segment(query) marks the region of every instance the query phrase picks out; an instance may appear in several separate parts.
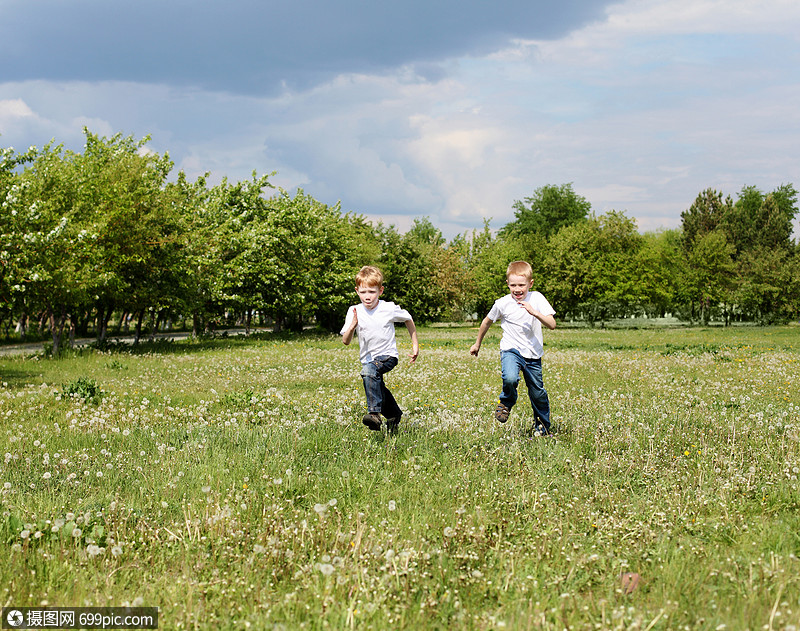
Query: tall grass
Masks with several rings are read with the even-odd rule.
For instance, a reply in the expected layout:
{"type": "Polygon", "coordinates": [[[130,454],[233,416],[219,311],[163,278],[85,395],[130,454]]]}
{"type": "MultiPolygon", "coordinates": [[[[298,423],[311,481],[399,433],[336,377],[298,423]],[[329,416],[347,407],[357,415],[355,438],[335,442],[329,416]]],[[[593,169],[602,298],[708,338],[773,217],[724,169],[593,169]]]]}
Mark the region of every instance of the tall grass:
{"type": "Polygon", "coordinates": [[[406,415],[396,438],[371,432],[359,424],[364,408],[356,347],[344,348],[335,337],[308,336],[161,345],[151,351],[84,351],[58,359],[0,359],[2,554],[0,581],[4,605],[119,606],[127,602],[160,607],[161,628],[346,629],[800,629],[800,393],[800,327],[620,331],[559,329],[547,334],[544,373],[558,432],[557,439],[534,438],[531,410],[524,393],[505,426],[491,417],[499,389],[497,333],[493,328],[478,359],[468,356],[475,329],[421,329],[421,357],[414,366],[403,361],[387,378],[406,415]],[[621,576],[640,577],[630,594],[621,576]]]}

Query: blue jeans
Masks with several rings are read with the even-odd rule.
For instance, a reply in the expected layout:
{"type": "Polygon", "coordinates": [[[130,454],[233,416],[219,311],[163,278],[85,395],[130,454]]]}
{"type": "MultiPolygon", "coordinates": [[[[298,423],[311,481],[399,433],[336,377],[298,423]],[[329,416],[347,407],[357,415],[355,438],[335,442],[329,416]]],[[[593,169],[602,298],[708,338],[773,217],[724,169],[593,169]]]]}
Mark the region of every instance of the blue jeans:
{"type": "Polygon", "coordinates": [[[511,409],[517,401],[517,391],[521,372],[524,378],[533,410],[536,424],[541,425],[549,431],[550,425],[550,413],[549,398],[543,384],[541,359],[532,359],[524,358],[517,350],[501,351],[501,365],[503,389],[499,399],[507,408],[511,409]]]}
{"type": "Polygon", "coordinates": [[[385,385],[383,375],[387,373],[397,365],[398,358],[390,356],[375,357],[371,362],[362,364],[361,376],[363,380],[369,413],[381,413],[387,419],[399,419],[402,413],[392,394],[385,385]]]}

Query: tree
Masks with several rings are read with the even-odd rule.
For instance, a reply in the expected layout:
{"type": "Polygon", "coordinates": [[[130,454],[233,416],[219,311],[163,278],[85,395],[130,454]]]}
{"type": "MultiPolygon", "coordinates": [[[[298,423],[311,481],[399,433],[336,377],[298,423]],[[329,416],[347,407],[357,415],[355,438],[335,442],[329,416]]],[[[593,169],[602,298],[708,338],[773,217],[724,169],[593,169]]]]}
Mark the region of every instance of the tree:
{"type": "Polygon", "coordinates": [[[694,244],[698,239],[720,227],[730,214],[733,207],[733,200],[729,196],[723,200],[722,193],[709,188],[700,193],[688,210],[681,212],[684,251],[688,252],[692,250],[694,244]]]}
{"type": "Polygon", "coordinates": [[[728,243],[725,233],[721,230],[712,230],[697,238],[687,255],[686,275],[683,286],[684,297],[690,305],[692,314],[698,313],[702,324],[707,325],[715,307],[721,302],[730,300],[730,292],[733,286],[733,276],[734,268],[732,257],[735,250],[734,246],[728,243]]]}
{"type": "Polygon", "coordinates": [[[669,230],[657,233],[647,233],[643,235],[642,245],[634,259],[633,265],[639,303],[644,312],[651,316],[662,317],[673,310],[676,304],[679,280],[682,275],[684,257],[680,245],[681,233],[677,230],[669,230]]]}
{"type": "Polygon", "coordinates": [[[24,338],[27,316],[25,286],[20,284],[28,264],[27,258],[30,252],[30,245],[21,240],[21,221],[19,201],[20,194],[25,185],[19,173],[19,168],[35,159],[38,151],[34,146],[22,154],[14,152],[13,148],[0,149],[0,315],[11,324],[15,315],[20,315],[21,332],[24,338]]]}
{"type": "Polygon", "coordinates": [[[642,237],[638,234],[634,220],[617,211],[611,211],[605,215],[565,227],[550,239],[550,254],[548,258],[545,285],[559,314],[588,318],[590,322],[603,322],[610,317],[626,315],[643,302],[645,294],[638,283],[635,264],[637,255],[642,246],[642,237]]]}
{"type": "Polygon", "coordinates": [[[515,220],[501,229],[501,235],[519,235],[533,233],[538,233],[547,238],[557,233],[562,227],[574,224],[585,220],[591,214],[591,204],[583,197],[575,193],[570,182],[560,186],[546,185],[537,189],[531,197],[527,197],[522,201],[518,200],[514,202],[515,220]]]}
{"type": "MultiPolygon", "coordinates": [[[[488,220],[485,220],[482,231],[473,230],[468,242],[468,250],[466,256],[468,270],[471,274],[475,295],[473,309],[479,319],[487,313],[495,301],[509,291],[506,282],[506,272],[509,262],[524,259],[526,255],[520,237],[493,235],[488,220]]],[[[541,284],[542,280],[536,269],[534,273],[537,286],[541,284]]]]}

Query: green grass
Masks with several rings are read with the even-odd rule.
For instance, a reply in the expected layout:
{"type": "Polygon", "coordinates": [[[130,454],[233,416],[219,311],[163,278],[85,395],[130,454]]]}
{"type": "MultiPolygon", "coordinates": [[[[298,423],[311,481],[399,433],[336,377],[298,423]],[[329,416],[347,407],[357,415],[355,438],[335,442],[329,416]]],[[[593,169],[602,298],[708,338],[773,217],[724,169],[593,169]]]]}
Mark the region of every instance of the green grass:
{"type": "MultiPolygon", "coordinates": [[[[544,376],[559,433],[557,440],[533,438],[531,410],[524,393],[505,426],[491,417],[499,389],[498,326],[492,329],[477,360],[468,355],[475,328],[421,328],[422,355],[414,366],[404,360],[386,379],[407,415],[396,438],[370,432],[359,423],[364,407],[356,346],[344,348],[335,336],[213,340],[69,353],[60,358],[0,358],[0,486],[3,605],[116,606],[134,602],[160,608],[160,628],[347,629],[800,629],[800,382],[800,327],[638,330],[560,329],[545,334],[544,376]],[[631,571],[641,576],[637,590],[625,595],[619,577],[631,571]]],[[[408,336],[400,330],[401,354],[409,351],[408,336]]]]}

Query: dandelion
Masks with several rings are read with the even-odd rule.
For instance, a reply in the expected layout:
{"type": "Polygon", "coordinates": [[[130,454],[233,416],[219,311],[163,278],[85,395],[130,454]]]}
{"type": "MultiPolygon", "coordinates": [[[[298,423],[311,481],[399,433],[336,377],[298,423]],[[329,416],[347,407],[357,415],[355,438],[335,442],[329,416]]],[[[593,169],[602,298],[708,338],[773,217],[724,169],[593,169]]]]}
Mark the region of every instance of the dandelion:
{"type": "Polygon", "coordinates": [[[274,478],[273,481],[272,481],[275,486],[279,486],[282,484],[283,480],[282,478],[278,477],[276,478],[274,478]]]}
{"type": "Polygon", "coordinates": [[[455,536],[456,532],[454,528],[447,526],[449,527],[445,527],[443,533],[445,537],[451,538],[455,536]]]}
{"type": "Polygon", "coordinates": [[[77,539],[81,537],[83,533],[81,529],[76,527],[72,531],[72,537],[77,539]]]}
{"type": "Polygon", "coordinates": [[[334,497],[333,499],[329,500],[328,504],[330,507],[334,507],[338,503],[336,499],[334,497]]]}
{"type": "Polygon", "coordinates": [[[396,504],[395,500],[390,500],[388,503],[388,507],[389,511],[395,511],[396,509],[396,504]]]}
{"type": "Polygon", "coordinates": [[[105,552],[105,548],[100,547],[95,544],[91,544],[86,548],[87,554],[91,557],[95,557],[105,552]]]}
{"type": "Polygon", "coordinates": [[[43,479],[50,479],[51,477],[51,473],[49,472],[45,472],[43,475],[43,479]]]}
{"type": "Polygon", "coordinates": [[[328,508],[327,504],[316,503],[314,506],[314,510],[321,516],[326,512],[328,508]]]}
{"type": "Polygon", "coordinates": [[[253,550],[254,554],[262,554],[266,552],[266,548],[263,546],[259,544],[255,544],[253,550]]]}
{"type": "Polygon", "coordinates": [[[30,536],[30,530],[26,529],[25,529],[20,532],[20,538],[24,540],[28,539],[30,536]]]}
{"type": "Polygon", "coordinates": [[[319,565],[319,570],[324,576],[328,576],[332,575],[335,570],[334,566],[329,563],[324,563],[319,565]]]}
{"type": "Polygon", "coordinates": [[[111,548],[111,552],[112,556],[117,557],[121,556],[123,552],[123,549],[121,545],[116,545],[111,548]]]}
{"type": "Polygon", "coordinates": [[[210,492],[211,491],[211,487],[207,485],[201,487],[201,491],[206,494],[210,492]]]}
{"type": "Polygon", "coordinates": [[[346,480],[349,479],[350,475],[348,471],[345,470],[341,472],[341,474],[342,478],[346,480]]]}

